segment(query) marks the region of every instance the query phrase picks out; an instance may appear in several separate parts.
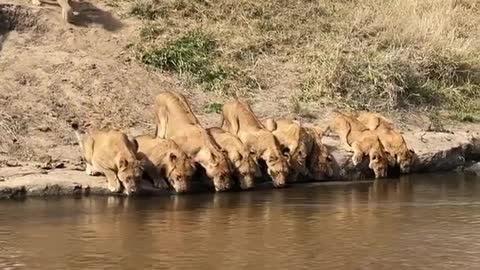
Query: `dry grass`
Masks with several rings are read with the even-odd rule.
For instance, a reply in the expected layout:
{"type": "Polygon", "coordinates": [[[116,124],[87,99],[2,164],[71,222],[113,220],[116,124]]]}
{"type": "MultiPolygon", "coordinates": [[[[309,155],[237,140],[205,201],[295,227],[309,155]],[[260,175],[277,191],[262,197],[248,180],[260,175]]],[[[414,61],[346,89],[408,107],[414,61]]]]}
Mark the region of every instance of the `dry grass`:
{"type": "Polygon", "coordinates": [[[188,71],[189,77],[180,69],[172,68],[167,65],[153,65],[169,71],[181,74],[192,87],[209,90],[214,89],[218,94],[233,95],[257,94],[262,91],[269,92],[273,95],[288,89],[293,110],[299,110],[303,104],[307,106],[323,104],[346,108],[375,110],[379,111],[413,109],[441,110],[459,119],[466,120],[480,119],[480,2],[476,0],[355,0],[351,1],[275,0],[258,1],[250,0],[173,0],[159,1],[143,0],[140,7],[137,2],[133,3],[131,9],[146,15],[136,15],[150,19],[154,16],[154,24],[148,24],[141,30],[142,36],[140,47],[142,59],[154,52],[162,52],[160,62],[186,61],[198,54],[201,59],[194,60],[195,70],[204,70],[198,73],[188,71]],[[205,54],[194,46],[184,55],[173,52],[175,58],[166,59],[167,51],[178,51],[175,45],[191,33],[196,33],[215,44],[214,49],[205,54]],[[154,7],[153,11],[143,10],[148,6],[154,7]]]}

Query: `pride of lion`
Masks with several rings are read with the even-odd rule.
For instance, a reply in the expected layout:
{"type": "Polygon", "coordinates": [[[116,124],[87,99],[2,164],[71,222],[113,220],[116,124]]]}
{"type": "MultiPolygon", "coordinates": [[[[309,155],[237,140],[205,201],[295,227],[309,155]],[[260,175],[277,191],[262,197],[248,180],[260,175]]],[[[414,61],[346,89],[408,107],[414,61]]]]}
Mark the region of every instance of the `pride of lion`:
{"type": "Polygon", "coordinates": [[[207,179],[207,185],[216,191],[225,191],[237,188],[245,190],[254,188],[262,179],[272,182],[273,186],[280,188],[292,182],[305,180],[318,181],[331,179],[334,175],[335,160],[322,140],[325,133],[330,130],[337,134],[344,149],[353,153],[352,164],[357,167],[366,159],[376,178],[388,177],[388,167],[398,166],[401,173],[409,173],[414,161],[415,152],[408,148],[402,134],[395,129],[392,123],[380,114],[364,112],[356,115],[335,111],[334,116],[326,129],[288,119],[276,119],[270,118],[260,121],[248,104],[238,99],[225,103],[222,112],[222,120],[218,127],[204,127],[195,115],[184,95],[171,91],[164,91],[154,99],[155,133],[131,137],[119,131],[92,130],[88,132],[81,131],[77,123],[72,125],[79,142],[82,156],[86,164],[86,173],[93,176],[105,175],[110,191],[134,194],[141,191],[141,179],[149,179],[154,187],[166,189],[170,187],[177,192],[189,192],[200,177],[207,179]]]}

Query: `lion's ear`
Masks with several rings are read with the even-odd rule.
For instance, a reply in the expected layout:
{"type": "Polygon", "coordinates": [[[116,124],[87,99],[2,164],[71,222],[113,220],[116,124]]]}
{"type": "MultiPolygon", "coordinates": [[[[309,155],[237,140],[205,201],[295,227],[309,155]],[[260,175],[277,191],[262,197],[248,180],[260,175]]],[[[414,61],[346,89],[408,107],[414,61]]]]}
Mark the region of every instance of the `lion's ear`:
{"type": "Polygon", "coordinates": [[[173,163],[175,163],[177,161],[177,157],[174,153],[170,153],[169,156],[170,161],[173,163]]]}
{"type": "Polygon", "coordinates": [[[218,159],[214,154],[210,152],[210,156],[212,163],[212,165],[216,166],[218,163],[218,159]]]}
{"type": "Polygon", "coordinates": [[[289,148],[285,146],[281,145],[281,149],[282,155],[288,158],[290,157],[290,148],[289,148]]]}
{"type": "Polygon", "coordinates": [[[120,170],[124,170],[128,165],[128,160],[122,157],[122,158],[119,159],[119,163],[118,166],[120,170]]]}
{"type": "Polygon", "coordinates": [[[232,161],[234,160],[236,161],[240,161],[244,158],[243,157],[240,152],[236,151],[234,151],[232,161]]]}
{"type": "Polygon", "coordinates": [[[269,119],[266,119],[264,124],[265,128],[271,132],[275,131],[277,129],[277,125],[275,121],[271,118],[267,118],[269,119]]]}

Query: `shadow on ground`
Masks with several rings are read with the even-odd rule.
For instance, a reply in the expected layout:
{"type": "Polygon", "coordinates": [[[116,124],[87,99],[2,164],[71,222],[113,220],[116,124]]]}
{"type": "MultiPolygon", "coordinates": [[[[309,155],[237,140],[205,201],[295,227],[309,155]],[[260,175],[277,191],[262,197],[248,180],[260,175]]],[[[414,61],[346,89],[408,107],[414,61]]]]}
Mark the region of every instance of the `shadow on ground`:
{"type": "Polygon", "coordinates": [[[104,29],[108,31],[113,32],[117,31],[123,27],[123,25],[120,20],[113,16],[110,12],[103,10],[89,2],[85,1],[71,1],[71,5],[74,11],[78,13],[74,20],[74,25],[83,27],[87,27],[91,25],[101,25],[104,29]]]}

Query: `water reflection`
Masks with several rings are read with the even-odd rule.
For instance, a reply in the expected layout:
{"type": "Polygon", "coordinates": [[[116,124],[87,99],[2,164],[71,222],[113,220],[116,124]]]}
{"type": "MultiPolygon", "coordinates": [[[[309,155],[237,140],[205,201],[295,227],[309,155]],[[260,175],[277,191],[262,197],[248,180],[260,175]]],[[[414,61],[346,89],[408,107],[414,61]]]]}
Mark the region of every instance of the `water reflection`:
{"type": "Polygon", "coordinates": [[[450,174],[425,176],[404,176],[399,179],[386,179],[346,185],[303,185],[288,189],[234,193],[200,194],[154,198],[126,198],[108,197],[85,199],[65,199],[27,200],[23,202],[0,202],[0,269],[140,269],[144,268],[177,269],[363,269],[450,269],[454,268],[473,269],[480,267],[480,244],[476,239],[480,217],[480,190],[477,177],[450,174]]]}

